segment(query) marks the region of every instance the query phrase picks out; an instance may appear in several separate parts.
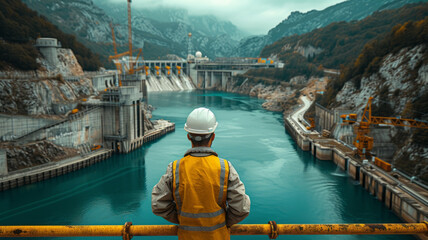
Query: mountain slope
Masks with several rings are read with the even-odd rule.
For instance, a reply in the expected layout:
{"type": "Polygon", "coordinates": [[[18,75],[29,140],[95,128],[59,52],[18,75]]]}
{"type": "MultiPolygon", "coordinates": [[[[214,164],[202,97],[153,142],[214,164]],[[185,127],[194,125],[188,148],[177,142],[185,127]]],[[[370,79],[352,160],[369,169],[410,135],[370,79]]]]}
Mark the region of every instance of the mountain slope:
{"type": "MultiPolygon", "coordinates": [[[[200,50],[206,55],[212,58],[226,56],[237,47],[238,41],[244,34],[229,22],[219,20],[212,16],[190,16],[186,11],[169,9],[157,10],[142,10],[133,5],[132,11],[133,41],[134,48],[143,48],[144,59],[157,59],[168,54],[174,54],[187,58],[187,47],[188,33],[192,31],[193,52],[200,50]]],[[[60,1],[50,0],[23,0],[28,6],[44,15],[61,29],[68,33],[73,34],[87,46],[103,56],[103,64],[108,64],[107,57],[113,54],[113,50],[110,23],[115,23],[116,40],[120,51],[126,51],[128,43],[127,14],[127,3],[114,3],[103,1],[79,0],[60,1]]]]}
{"type": "MultiPolygon", "coordinates": [[[[138,36],[139,39],[145,39],[149,35],[155,35],[164,41],[155,43],[170,48],[173,53],[185,58],[187,55],[187,50],[188,32],[192,33],[192,47],[193,52],[199,50],[211,58],[228,56],[237,46],[239,40],[247,35],[230,22],[221,20],[211,15],[192,16],[186,10],[180,9],[162,8],[152,9],[140,8],[135,4],[132,9],[133,29],[137,29],[145,34],[138,36]],[[141,25],[139,22],[145,22],[141,25]]],[[[110,2],[106,5],[104,0],[94,0],[94,3],[101,8],[118,23],[127,27],[127,7],[126,2],[122,3],[115,3],[110,2]]],[[[151,42],[148,38],[147,41],[151,42]]]]}
{"type": "Polygon", "coordinates": [[[369,0],[349,0],[332,6],[320,11],[314,10],[305,13],[297,12],[293,12],[284,20],[274,28],[269,31],[267,35],[248,38],[240,42],[238,49],[236,51],[241,56],[255,57],[258,56],[263,47],[276,41],[286,36],[290,36],[296,34],[302,34],[326,26],[330,23],[344,21],[348,22],[354,20],[360,20],[376,11],[398,8],[406,4],[418,2],[422,0],[379,0],[375,1],[369,0]]]}
{"type": "Polygon", "coordinates": [[[40,36],[57,38],[61,42],[63,47],[72,49],[82,67],[86,70],[97,70],[101,64],[97,56],[93,54],[90,50],[77,41],[72,35],[65,34],[52,24],[32,10],[20,1],[5,0],[0,2],[0,63],[0,69],[10,65],[16,69],[27,70],[34,70],[41,66],[35,61],[39,54],[33,45],[35,44],[35,39],[40,36]]]}
{"type": "MultiPolygon", "coordinates": [[[[298,59],[302,70],[304,65],[308,66],[308,72],[314,65],[322,69],[323,67],[330,68],[336,68],[352,63],[358,56],[366,43],[387,33],[397,24],[412,20],[418,20],[428,16],[428,3],[407,5],[399,9],[389,10],[378,12],[360,21],[333,23],[327,26],[302,35],[297,35],[285,37],[271,45],[266,46],[260,56],[267,57],[275,56],[285,63],[294,62],[298,59]]],[[[291,70],[286,65],[283,76],[287,77],[286,73],[291,70]]]]}

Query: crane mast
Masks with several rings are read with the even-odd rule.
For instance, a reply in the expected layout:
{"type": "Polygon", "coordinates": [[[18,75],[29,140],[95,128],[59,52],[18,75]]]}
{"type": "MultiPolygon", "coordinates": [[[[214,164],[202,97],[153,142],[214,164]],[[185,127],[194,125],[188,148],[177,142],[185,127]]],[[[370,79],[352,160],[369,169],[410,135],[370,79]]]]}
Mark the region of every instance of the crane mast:
{"type": "Polygon", "coordinates": [[[112,23],[110,23],[111,30],[112,32],[112,36],[114,51],[115,55],[119,54],[118,53],[117,48],[115,35],[114,28],[112,23]]]}
{"type": "Polygon", "coordinates": [[[119,81],[119,86],[122,86],[122,83],[120,75],[123,73],[128,74],[133,74],[139,71],[144,69],[144,66],[142,66],[135,68],[137,61],[140,57],[143,59],[142,49],[141,48],[133,50],[132,39],[132,32],[131,9],[131,4],[132,0],[127,0],[128,20],[128,37],[129,51],[118,54],[117,50],[116,39],[114,30],[112,22],[110,25],[112,31],[112,35],[114,50],[114,55],[108,58],[115,63],[117,69],[119,81]],[[138,52],[137,56],[134,60],[133,55],[134,51],[138,52]],[[122,60],[119,59],[128,55],[128,59],[125,58],[122,60]]]}
{"type": "Polygon", "coordinates": [[[131,16],[131,0],[129,0],[127,1],[128,9],[128,35],[129,53],[129,68],[131,72],[130,72],[132,75],[133,71],[133,65],[134,65],[132,57],[132,33],[131,16]]]}

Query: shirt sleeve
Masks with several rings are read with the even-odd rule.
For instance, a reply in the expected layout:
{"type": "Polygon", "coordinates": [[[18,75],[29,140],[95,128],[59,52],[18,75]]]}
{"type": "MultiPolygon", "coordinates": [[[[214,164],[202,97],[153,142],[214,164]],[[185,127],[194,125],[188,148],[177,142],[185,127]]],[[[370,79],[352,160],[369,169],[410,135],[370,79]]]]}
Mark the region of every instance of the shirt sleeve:
{"type": "Polygon", "coordinates": [[[244,219],[249,215],[250,209],[250,200],[249,196],[245,194],[245,188],[244,184],[240,181],[239,176],[237,172],[229,161],[229,174],[227,194],[227,205],[228,205],[226,217],[226,225],[229,227],[234,224],[238,223],[244,219]]]}
{"type": "Polygon", "coordinates": [[[173,182],[172,169],[172,163],[170,163],[167,168],[166,172],[161,178],[159,182],[153,187],[152,194],[152,212],[156,215],[160,216],[170,222],[178,224],[178,220],[176,206],[173,197],[172,188],[173,190],[172,180],[173,182]]]}

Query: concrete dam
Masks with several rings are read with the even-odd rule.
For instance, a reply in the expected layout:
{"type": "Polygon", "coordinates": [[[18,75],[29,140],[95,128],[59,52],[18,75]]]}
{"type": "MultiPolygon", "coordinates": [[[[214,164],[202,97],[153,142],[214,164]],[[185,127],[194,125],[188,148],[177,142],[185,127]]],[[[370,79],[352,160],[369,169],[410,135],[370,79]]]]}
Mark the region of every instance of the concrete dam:
{"type": "MultiPolygon", "coordinates": [[[[136,61],[136,68],[141,69],[133,74],[119,74],[115,71],[109,71],[84,73],[77,64],[77,71],[71,71],[65,67],[63,80],[44,80],[36,83],[30,80],[38,77],[38,73],[18,73],[11,77],[9,73],[3,76],[5,87],[12,88],[11,83],[17,83],[16,87],[25,86],[29,94],[21,96],[29,101],[40,96],[51,96],[40,101],[40,105],[28,110],[34,115],[39,114],[58,115],[58,117],[37,117],[30,114],[24,116],[0,115],[1,120],[0,138],[12,145],[8,150],[0,151],[0,167],[0,188],[4,190],[32,182],[25,179],[45,179],[58,174],[41,172],[47,176],[39,177],[40,172],[14,175],[16,170],[33,166],[33,162],[21,163],[11,152],[14,146],[22,146],[32,144],[37,148],[37,143],[47,141],[82,157],[90,155],[110,156],[112,152],[123,153],[128,153],[137,149],[144,144],[161,136],[175,129],[175,124],[164,120],[150,121],[151,115],[149,104],[148,93],[153,92],[188,91],[199,89],[208,89],[225,86],[237,75],[245,72],[250,69],[280,67],[279,63],[268,62],[252,59],[237,58],[210,60],[197,53],[195,58],[187,60],[145,60],[136,61]],[[93,85],[84,93],[90,97],[78,96],[82,86],[93,85]],[[10,168],[7,163],[11,161],[15,162],[10,168]],[[64,96],[63,99],[57,99],[56,95],[64,96]],[[16,78],[12,82],[7,78],[16,78]]],[[[48,65],[54,70],[56,65],[71,66],[68,62],[62,62],[65,58],[59,56],[61,50],[60,45],[55,39],[41,39],[39,41],[48,65]]],[[[51,162],[56,156],[45,156],[43,162],[51,162]]],[[[77,162],[73,169],[80,168],[77,162]]],[[[47,79],[57,77],[46,75],[47,79]]]]}

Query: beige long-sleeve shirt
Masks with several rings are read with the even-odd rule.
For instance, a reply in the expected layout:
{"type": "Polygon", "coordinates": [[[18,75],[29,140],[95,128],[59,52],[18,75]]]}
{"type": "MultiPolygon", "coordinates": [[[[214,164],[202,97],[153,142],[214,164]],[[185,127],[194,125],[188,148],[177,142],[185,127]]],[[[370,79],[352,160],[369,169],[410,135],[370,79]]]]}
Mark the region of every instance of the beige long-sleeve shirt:
{"type": "MultiPolygon", "coordinates": [[[[241,221],[249,215],[250,209],[250,200],[249,196],[245,194],[245,185],[240,181],[239,176],[235,169],[229,161],[229,173],[227,195],[226,224],[228,227],[241,221]]],[[[176,205],[173,198],[173,170],[172,163],[170,163],[165,174],[161,178],[159,182],[154,187],[152,191],[152,210],[154,214],[160,216],[173,223],[178,224],[176,205]]],[[[191,148],[186,152],[185,156],[189,154],[195,156],[201,157],[211,155],[217,155],[211,148],[205,147],[191,148]]]]}

